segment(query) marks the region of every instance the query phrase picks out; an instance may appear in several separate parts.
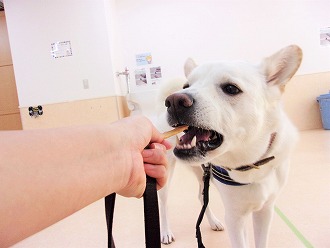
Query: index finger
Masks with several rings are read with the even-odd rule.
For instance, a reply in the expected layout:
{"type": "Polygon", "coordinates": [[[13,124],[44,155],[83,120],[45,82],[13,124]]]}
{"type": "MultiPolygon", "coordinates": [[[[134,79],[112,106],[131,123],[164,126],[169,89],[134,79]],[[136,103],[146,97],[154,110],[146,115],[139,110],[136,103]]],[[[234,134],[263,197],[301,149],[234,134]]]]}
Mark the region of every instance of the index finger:
{"type": "Polygon", "coordinates": [[[152,129],[152,136],[149,144],[158,143],[164,145],[167,150],[169,150],[172,146],[169,141],[164,140],[167,138],[163,135],[165,134],[160,133],[154,126],[152,129]]]}

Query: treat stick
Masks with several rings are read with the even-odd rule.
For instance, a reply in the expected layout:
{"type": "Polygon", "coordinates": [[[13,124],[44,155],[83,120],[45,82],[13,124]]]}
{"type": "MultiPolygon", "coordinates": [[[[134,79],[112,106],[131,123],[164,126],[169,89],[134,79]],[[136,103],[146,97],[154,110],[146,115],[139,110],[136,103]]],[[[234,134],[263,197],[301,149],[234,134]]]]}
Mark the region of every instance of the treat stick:
{"type": "Polygon", "coordinates": [[[184,131],[184,130],[188,129],[188,126],[187,125],[183,125],[178,127],[177,127],[169,131],[163,133],[164,140],[165,139],[166,139],[179,133],[184,131]]]}

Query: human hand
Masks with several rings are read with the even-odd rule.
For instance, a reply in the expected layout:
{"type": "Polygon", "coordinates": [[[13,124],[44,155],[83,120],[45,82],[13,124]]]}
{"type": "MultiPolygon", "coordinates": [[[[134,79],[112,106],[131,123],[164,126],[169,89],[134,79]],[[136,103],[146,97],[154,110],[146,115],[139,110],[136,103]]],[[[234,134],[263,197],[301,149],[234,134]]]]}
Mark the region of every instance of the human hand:
{"type": "Polygon", "coordinates": [[[118,151],[118,155],[116,157],[116,162],[120,165],[115,167],[118,175],[122,180],[122,187],[116,192],[119,194],[128,197],[141,197],[145,191],[146,183],[146,174],[156,179],[157,183],[157,189],[161,188],[165,185],[167,178],[167,167],[166,150],[170,148],[170,143],[166,141],[163,137],[147,118],[142,116],[136,116],[123,119],[111,125],[116,128],[115,134],[117,139],[112,142],[114,144],[119,143],[115,146],[118,151]],[[123,171],[123,174],[119,173],[118,167],[123,171]]]}
{"type": "Polygon", "coordinates": [[[167,179],[167,165],[166,148],[164,145],[157,143],[151,143],[147,148],[143,150],[142,154],[143,158],[145,171],[147,175],[151,177],[156,179],[157,183],[157,190],[161,189],[166,183],[167,179]]]}

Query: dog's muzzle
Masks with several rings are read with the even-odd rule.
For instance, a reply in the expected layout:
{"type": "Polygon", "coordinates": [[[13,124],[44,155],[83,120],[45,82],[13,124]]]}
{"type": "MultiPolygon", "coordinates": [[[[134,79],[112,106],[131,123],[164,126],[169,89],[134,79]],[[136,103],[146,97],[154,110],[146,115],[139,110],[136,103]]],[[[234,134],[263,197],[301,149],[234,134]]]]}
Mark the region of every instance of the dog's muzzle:
{"type": "Polygon", "coordinates": [[[199,125],[198,115],[195,111],[195,100],[191,95],[187,94],[180,93],[176,93],[169,96],[165,101],[165,106],[167,107],[168,117],[168,123],[174,127],[182,125],[187,125],[190,127],[183,132],[185,133],[177,142],[177,144],[174,150],[174,153],[178,158],[186,160],[195,160],[197,156],[199,158],[204,158],[207,152],[213,150],[217,148],[222,144],[223,140],[223,135],[212,129],[204,125],[199,125]]]}

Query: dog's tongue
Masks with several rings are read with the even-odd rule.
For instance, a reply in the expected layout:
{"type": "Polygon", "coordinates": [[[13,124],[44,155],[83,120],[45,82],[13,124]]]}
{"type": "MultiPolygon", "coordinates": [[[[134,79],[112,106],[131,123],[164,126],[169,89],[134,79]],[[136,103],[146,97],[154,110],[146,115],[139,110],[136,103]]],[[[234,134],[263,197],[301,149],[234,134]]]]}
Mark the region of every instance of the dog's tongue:
{"type": "Polygon", "coordinates": [[[189,144],[192,144],[194,146],[197,144],[194,142],[204,141],[208,141],[209,140],[211,135],[211,131],[195,127],[190,127],[186,133],[180,138],[180,145],[189,144]],[[196,136],[196,140],[193,142],[192,142],[195,136],[196,136]],[[195,143],[196,144],[193,144],[191,143],[195,143]]]}

